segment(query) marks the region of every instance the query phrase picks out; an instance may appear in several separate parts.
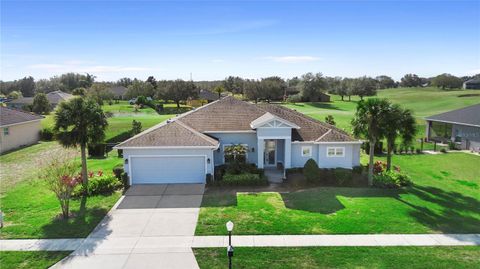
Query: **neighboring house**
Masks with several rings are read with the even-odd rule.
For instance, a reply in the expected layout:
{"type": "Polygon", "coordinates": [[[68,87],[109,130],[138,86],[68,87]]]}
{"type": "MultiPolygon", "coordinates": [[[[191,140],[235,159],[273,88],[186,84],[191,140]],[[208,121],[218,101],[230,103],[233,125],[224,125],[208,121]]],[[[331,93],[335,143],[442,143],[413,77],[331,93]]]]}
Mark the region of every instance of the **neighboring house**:
{"type": "Polygon", "coordinates": [[[198,98],[193,99],[189,99],[187,102],[187,105],[194,107],[199,107],[205,104],[210,103],[219,99],[219,97],[218,93],[215,93],[205,89],[201,89],[198,93],[198,98]]]}
{"type": "Polygon", "coordinates": [[[465,149],[477,151],[480,151],[480,104],[470,106],[436,115],[425,118],[426,122],[426,136],[427,140],[445,142],[452,141],[460,144],[461,149],[465,149]]]}
{"type": "MultiPolygon", "coordinates": [[[[60,91],[54,91],[46,94],[47,98],[49,102],[52,107],[52,109],[56,107],[60,102],[68,100],[74,97],[74,95],[60,91]]],[[[22,109],[26,106],[34,104],[33,103],[34,97],[22,97],[24,98],[15,99],[7,103],[8,106],[13,108],[22,109]]]]}
{"type": "Polygon", "coordinates": [[[244,145],[247,149],[246,154],[238,157],[244,158],[250,163],[254,163],[260,168],[282,168],[303,167],[308,159],[314,159],[321,168],[333,168],[338,167],[351,168],[360,164],[360,141],[354,139],[342,130],[279,105],[267,104],[253,104],[235,99],[229,96],[183,114],[173,119],[155,126],[119,144],[114,148],[123,150],[125,169],[129,176],[131,184],[180,183],[204,183],[207,174],[213,175],[215,167],[228,162],[233,156],[223,154],[226,148],[233,145],[244,145]]]}
{"type": "Polygon", "coordinates": [[[124,100],[126,96],[126,94],[128,90],[129,89],[123,86],[112,86],[114,87],[110,88],[110,92],[113,94],[113,98],[117,100],[124,100]]]}
{"type": "Polygon", "coordinates": [[[463,83],[463,89],[480,89],[480,79],[471,79],[463,83]]]}
{"type": "Polygon", "coordinates": [[[44,117],[37,115],[5,107],[0,106],[0,153],[1,153],[20,147],[36,143],[39,139],[40,121],[44,117]]]}

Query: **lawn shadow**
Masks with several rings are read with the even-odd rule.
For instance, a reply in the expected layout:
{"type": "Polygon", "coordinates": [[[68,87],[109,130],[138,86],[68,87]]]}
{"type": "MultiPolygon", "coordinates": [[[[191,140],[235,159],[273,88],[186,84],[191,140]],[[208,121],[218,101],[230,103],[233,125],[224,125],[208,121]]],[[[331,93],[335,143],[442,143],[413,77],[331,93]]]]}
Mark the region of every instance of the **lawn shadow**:
{"type": "Polygon", "coordinates": [[[387,197],[398,199],[403,192],[403,190],[393,190],[391,189],[387,190],[383,189],[367,188],[337,187],[318,187],[320,188],[315,188],[290,192],[281,193],[282,199],[286,207],[290,209],[306,211],[314,213],[329,214],[335,213],[338,211],[345,209],[345,207],[337,197],[342,196],[352,198],[364,198],[387,197]]]}
{"type": "Polygon", "coordinates": [[[408,189],[408,193],[414,195],[423,201],[435,204],[441,207],[440,211],[431,209],[426,206],[420,206],[412,203],[400,198],[397,199],[415,210],[409,214],[413,217],[420,223],[436,231],[444,233],[480,233],[480,217],[474,217],[472,214],[480,215],[480,201],[476,199],[454,191],[450,192],[434,187],[416,185],[408,189]]]}
{"type": "Polygon", "coordinates": [[[314,106],[312,107],[323,109],[330,110],[334,110],[345,111],[345,110],[340,108],[332,103],[316,102],[311,102],[313,103],[309,103],[309,105],[314,106]]]}

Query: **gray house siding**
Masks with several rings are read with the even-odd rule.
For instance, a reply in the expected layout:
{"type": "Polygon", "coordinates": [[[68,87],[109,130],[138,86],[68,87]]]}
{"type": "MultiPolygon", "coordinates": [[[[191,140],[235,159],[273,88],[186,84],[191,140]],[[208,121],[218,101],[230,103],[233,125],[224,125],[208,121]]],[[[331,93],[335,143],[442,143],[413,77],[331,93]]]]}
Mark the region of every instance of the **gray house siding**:
{"type": "Polygon", "coordinates": [[[352,168],[359,165],[359,158],[360,160],[359,151],[360,153],[359,146],[361,145],[355,144],[320,144],[319,146],[318,163],[320,168],[338,168],[338,167],[351,169],[352,168]],[[344,157],[327,157],[327,147],[339,147],[344,148],[344,157]]]}
{"type": "Polygon", "coordinates": [[[261,138],[264,137],[272,138],[275,139],[279,137],[291,137],[291,128],[264,128],[262,127],[257,129],[257,136],[261,138]]]}
{"type": "Polygon", "coordinates": [[[224,153],[223,151],[224,145],[233,144],[248,144],[248,150],[247,157],[249,163],[257,163],[257,152],[256,154],[257,146],[257,137],[256,133],[209,133],[208,135],[213,137],[219,140],[220,145],[218,150],[214,151],[214,155],[215,165],[219,165],[224,163],[224,153]],[[252,148],[254,148],[256,152],[252,152],[252,148]]]}
{"type": "Polygon", "coordinates": [[[310,159],[314,159],[317,163],[318,165],[318,146],[317,144],[309,143],[292,143],[291,150],[291,166],[295,168],[296,167],[303,167],[309,158],[310,159]],[[312,148],[312,156],[310,157],[302,157],[302,147],[304,147],[305,146],[311,146],[312,148]]]}

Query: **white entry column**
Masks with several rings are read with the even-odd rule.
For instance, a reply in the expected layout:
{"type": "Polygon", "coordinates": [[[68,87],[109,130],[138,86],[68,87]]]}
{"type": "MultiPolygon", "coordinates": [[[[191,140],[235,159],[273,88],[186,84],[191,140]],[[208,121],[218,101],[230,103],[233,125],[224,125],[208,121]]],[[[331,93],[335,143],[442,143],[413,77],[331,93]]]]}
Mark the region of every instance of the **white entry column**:
{"type": "Polygon", "coordinates": [[[291,168],[291,138],[287,138],[289,139],[284,139],[284,152],[285,150],[284,163],[285,161],[284,168],[286,169],[291,168]]]}
{"type": "Polygon", "coordinates": [[[257,167],[261,169],[264,168],[264,150],[265,144],[264,139],[257,139],[257,150],[258,158],[257,163],[258,163],[257,167]]]}

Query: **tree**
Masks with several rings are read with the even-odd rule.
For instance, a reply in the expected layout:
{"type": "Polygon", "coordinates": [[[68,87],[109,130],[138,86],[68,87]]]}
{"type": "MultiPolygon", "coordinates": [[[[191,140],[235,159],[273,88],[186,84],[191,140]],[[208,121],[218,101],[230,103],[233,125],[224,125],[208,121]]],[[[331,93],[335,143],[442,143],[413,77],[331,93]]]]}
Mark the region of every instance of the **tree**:
{"type": "Polygon", "coordinates": [[[18,99],[23,97],[21,92],[17,91],[13,91],[9,93],[8,96],[9,98],[14,99],[18,99]]]}
{"type": "Polygon", "coordinates": [[[132,135],[134,135],[139,134],[142,130],[142,125],[140,121],[133,120],[132,123],[132,127],[131,131],[132,135]]]}
{"type": "Polygon", "coordinates": [[[171,100],[175,102],[178,108],[180,108],[180,101],[186,101],[189,97],[195,98],[198,94],[196,91],[196,86],[190,81],[187,82],[183,80],[179,79],[174,81],[169,82],[162,86],[161,94],[165,100],[171,100]]]}
{"type": "Polygon", "coordinates": [[[243,78],[230,76],[224,80],[223,85],[226,90],[235,94],[244,94],[244,82],[246,82],[242,79],[243,78]]]}
{"type": "Polygon", "coordinates": [[[47,98],[46,94],[42,93],[37,93],[34,98],[33,100],[32,111],[38,114],[46,114],[50,112],[51,111],[51,107],[50,103],[47,98]]]}
{"type": "Polygon", "coordinates": [[[461,88],[463,84],[463,83],[462,79],[457,77],[450,74],[444,73],[433,78],[431,82],[432,82],[432,85],[443,89],[443,90],[448,89],[461,88]]]}
{"type": "Polygon", "coordinates": [[[376,95],[376,81],[373,79],[369,77],[364,76],[356,79],[353,82],[353,92],[354,94],[359,96],[362,101],[364,96],[372,96],[376,95]]]}
{"type": "Polygon", "coordinates": [[[336,124],[336,123],[333,116],[331,115],[327,115],[325,118],[325,122],[331,125],[335,126],[336,124]]]}
{"type": "Polygon", "coordinates": [[[119,79],[116,83],[116,85],[121,86],[127,87],[133,84],[133,80],[127,77],[126,77],[119,79]]]}
{"type": "Polygon", "coordinates": [[[112,100],[114,96],[112,92],[110,91],[110,87],[108,84],[104,83],[94,83],[87,91],[87,96],[96,101],[99,105],[103,105],[103,101],[106,100],[112,100]]]}
{"type": "Polygon", "coordinates": [[[157,82],[155,78],[153,77],[155,76],[149,76],[146,81],[147,83],[151,84],[154,89],[158,88],[157,87],[157,82]]]}
{"type": "Polygon", "coordinates": [[[380,89],[395,88],[396,86],[396,84],[394,80],[390,77],[385,75],[380,75],[382,76],[378,76],[375,78],[377,82],[377,88],[380,89]]]}
{"type": "Polygon", "coordinates": [[[219,99],[221,98],[221,94],[225,91],[225,89],[222,85],[218,85],[214,88],[214,92],[218,93],[218,97],[219,99]]]}
{"type": "Polygon", "coordinates": [[[60,103],[55,114],[54,131],[60,144],[65,147],[80,147],[81,151],[81,157],[82,169],[81,173],[84,187],[86,191],[88,184],[86,154],[86,149],[89,144],[94,145],[102,142],[105,136],[105,130],[108,124],[105,116],[100,106],[95,101],[78,97],[60,103]]]}
{"type": "Polygon", "coordinates": [[[386,99],[371,98],[364,101],[359,101],[352,123],[354,136],[367,138],[369,142],[369,158],[368,181],[369,185],[372,185],[373,181],[374,150],[375,144],[383,138],[385,133],[384,126],[385,121],[384,118],[390,104],[386,99]]]}
{"type": "Polygon", "coordinates": [[[253,100],[256,104],[261,96],[261,85],[259,81],[257,80],[252,80],[246,80],[245,83],[245,97],[250,100],[253,100]]]}
{"type": "Polygon", "coordinates": [[[81,87],[74,89],[72,92],[73,95],[83,96],[87,95],[85,94],[87,93],[85,88],[81,87]]]}
{"type": "Polygon", "coordinates": [[[55,76],[49,79],[41,79],[35,82],[35,90],[38,94],[38,92],[47,93],[54,91],[63,91],[64,87],[59,78],[55,76]]]}
{"type": "Polygon", "coordinates": [[[419,87],[422,85],[422,81],[420,77],[419,77],[415,74],[406,74],[405,76],[401,78],[401,80],[400,85],[403,87],[419,87]]]}
{"type": "Polygon", "coordinates": [[[286,86],[285,82],[282,78],[274,76],[275,77],[270,77],[264,78],[260,81],[260,85],[261,89],[260,94],[260,98],[267,100],[269,102],[272,100],[282,100],[285,94],[286,86]]]}
{"type": "Polygon", "coordinates": [[[409,145],[415,136],[416,130],[416,122],[413,116],[411,111],[407,109],[403,109],[397,104],[391,104],[388,108],[384,115],[385,122],[383,123],[386,141],[387,143],[387,163],[386,167],[389,171],[391,167],[391,162],[392,152],[395,146],[395,142],[398,136],[401,136],[404,145],[409,145]]]}
{"type": "Polygon", "coordinates": [[[30,97],[34,96],[35,90],[35,85],[34,78],[30,76],[29,77],[25,77],[17,82],[17,87],[21,92],[24,97],[30,97]]]}
{"type": "Polygon", "coordinates": [[[327,84],[321,73],[314,74],[312,73],[307,73],[302,76],[302,98],[310,102],[315,102],[319,100],[321,93],[326,91],[327,87],[327,84]]]}
{"type": "Polygon", "coordinates": [[[126,94],[127,98],[135,98],[141,95],[148,97],[153,97],[155,94],[155,90],[152,84],[135,79],[132,84],[128,86],[128,90],[126,94]]]}

